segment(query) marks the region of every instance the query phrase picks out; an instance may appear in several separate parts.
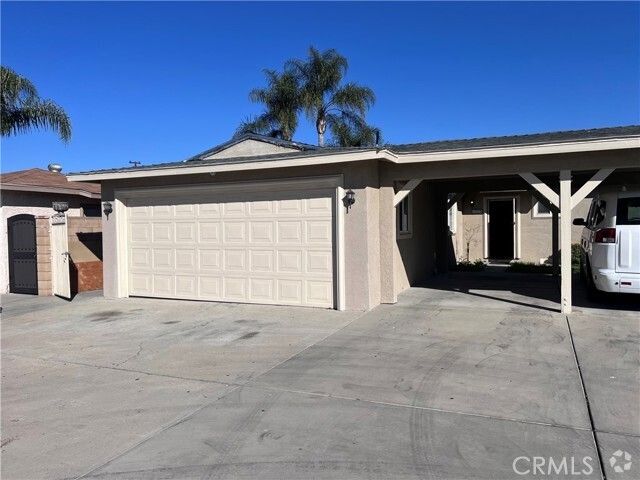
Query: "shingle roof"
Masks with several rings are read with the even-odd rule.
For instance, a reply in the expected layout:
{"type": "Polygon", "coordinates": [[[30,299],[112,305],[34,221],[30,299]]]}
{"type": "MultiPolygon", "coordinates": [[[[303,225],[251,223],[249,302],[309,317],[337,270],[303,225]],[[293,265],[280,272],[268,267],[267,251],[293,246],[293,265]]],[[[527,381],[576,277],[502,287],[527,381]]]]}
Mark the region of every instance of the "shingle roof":
{"type": "Polygon", "coordinates": [[[87,182],[69,182],[65,174],[52,172],[38,168],[29,169],[0,175],[0,187],[4,189],[9,189],[13,186],[23,186],[36,187],[31,190],[36,190],[40,187],[45,189],[50,188],[64,189],[79,193],[83,192],[93,194],[101,194],[101,185],[87,182]]]}
{"type": "Polygon", "coordinates": [[[438,152],[477,149],[495,147],[502,147],[532,145],[613,138],[635,137],[640,136],[640,125],[578,130],[574,130],[507,136],[437,141],[408,144],[386,145],[379,147],[356,148],[336,147],[317,147],[296,142],[286,142],[282,140],[248,134],[242,139],[260,137],[261,141],[268,139],[274,143],[279,141],[284,146],[298,145],[299,151],[244,157],[216,158],[205,160],[203,159],[231,145],[239,142],[242,137],[218,146],[182,161],[147,165],[142,166],[80,172],[75,172],[69,175],[82,175],[102,173],[110,173],[193,166],[198,165],[220,165],[259,162],[297,158],[311,156],[323,156],[343,153],[373,151],[384,149],[400,155],[404,154],[438,152]]]}
{"type": "Polygon", "coordinates": [[[613,127],[579,130],[571,130],[519,135],[450,140],[394,145],[387,146],[386,148],[396,153],[406,153],[435,152],[451,150],[459,150],[490,147],[544,144],[565,142],[570,141],[592,140],[623,137],[640,135],[640,124],[631,126],[613,127]]]}
{"type": "Polygon", "coordinates": [[[210,149],[193,156],[183,161],[189,161],[200,160],[215,154],[241,142],[248,140],[252,140],[267,143],[286,148],[295,149],[300,151],[313,150],[317,150],[319,147],[301,142],[289,141],[277,138],[270,137],[253,133],[246,133],[233,138],[228,141],[210,149]]]}

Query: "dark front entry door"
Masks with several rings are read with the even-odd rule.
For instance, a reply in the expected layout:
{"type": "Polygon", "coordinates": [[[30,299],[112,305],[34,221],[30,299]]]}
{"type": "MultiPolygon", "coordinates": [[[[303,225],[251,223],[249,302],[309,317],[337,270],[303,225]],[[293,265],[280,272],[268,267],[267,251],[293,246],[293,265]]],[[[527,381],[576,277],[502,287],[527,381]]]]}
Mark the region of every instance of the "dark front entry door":
{"type": "Polygon", "coordinates": [[[506,199],[502,200],[489,200],[488,203],[488,232],[489,258],[499,260],[512,260],[514,257],[514,204],[513,199],[506,199]]]}
{"type": "Polygon", "coordinates": [[[22,214],[11,217],[7,220],[8,224],[8,247],[10,286],[10,292],[15,293],[34,294],[38,295],[36,237],[35,220],[34,216],[22,214]]]}

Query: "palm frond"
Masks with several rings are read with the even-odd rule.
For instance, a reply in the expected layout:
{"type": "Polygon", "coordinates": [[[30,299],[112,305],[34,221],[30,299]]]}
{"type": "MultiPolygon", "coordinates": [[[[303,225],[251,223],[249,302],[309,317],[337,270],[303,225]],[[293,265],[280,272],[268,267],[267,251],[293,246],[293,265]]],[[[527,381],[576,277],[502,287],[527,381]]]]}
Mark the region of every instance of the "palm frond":
{"type": "Polygon", "coordinates": [[[71,139],[71,123],[69,117],[61,107],[51,100],[40,98],[35,87],[29,80],[7,67],[0,67],[1,101],[0,110],[1,114],[0,131],[0,136],[8,136],[26,133],[32,130],[52,130],[58,133],[60,137],[65,143],[71,139]]]}

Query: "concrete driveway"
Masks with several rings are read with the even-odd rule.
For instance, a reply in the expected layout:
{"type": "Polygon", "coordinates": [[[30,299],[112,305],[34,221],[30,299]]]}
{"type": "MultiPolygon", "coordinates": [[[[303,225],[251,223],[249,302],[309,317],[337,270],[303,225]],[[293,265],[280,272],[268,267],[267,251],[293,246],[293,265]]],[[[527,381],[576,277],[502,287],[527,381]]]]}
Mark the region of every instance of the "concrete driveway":
{"type": "Polygon", "coordinates": [[[556,283],[547,277],[512,276],[508,280],[451,275],[428,286],[405,291],[396,305],[384,305],[368,313],[144,299],[105,300],[94,294],[80,295],[71,304],[55,298],[4,296],[2,327],[2,478],[266,478],[273,479],[376,478],[491,479],[524,478],[601,478],[601,461],[608,479],[640,478],[640,320],[636,311],[584,309],[568,318],[555,312],[556,283]]]}

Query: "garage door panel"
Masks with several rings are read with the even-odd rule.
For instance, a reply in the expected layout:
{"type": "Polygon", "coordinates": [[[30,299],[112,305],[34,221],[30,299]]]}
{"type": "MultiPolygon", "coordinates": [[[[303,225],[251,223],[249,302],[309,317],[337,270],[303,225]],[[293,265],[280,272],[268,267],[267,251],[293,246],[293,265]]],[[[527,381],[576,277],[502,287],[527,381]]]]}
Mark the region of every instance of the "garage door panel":
{"type": "Polygon", "coordinates": [[[225,249],[223,250],[224,266],[224,270],[227,272],[246,272],[246,258],[247,254],[246,250],[225,249]]]}
{"type": "Polygon", "coordinates": [[[154,244],[159,243],[173,243],[173,227],[172,223],[168,222],[164,222],[160,223],[151,223],[152,237],[152,241],[154,244]]]}
{"type": "Polygon", "coordinates": [[[175,223],[175,239],[176,243],[196,243],[196,233],[197,229],[195,220],[191,222],[181,222],[175,223]]]}
{"type": "Polygon", "coordinates": [[[250,221],[250,236],[249,240],[251,244],[272,244],[274,236],[274,221],[250,221]]]}
{"type": "Polygon", "coordinates": [[[221,205],[217,203],[204,203],[198,205],[198,216],[203,217],[214,217],[216,218],[220,216],[221,210],[221,205]]]}
{"type": "Polygon", "coordinates": [[[273,279],[265,278],[250,278],[250,286],[249,299],[256,302],[273,303],[275,299],[274,296],[274,285],[275,283],[273,279]]]}
{"type": "Polygon", "coordinates": [[[144,245],[148,245],[151,241],[151,225],[147,223],[132,223],[130,226],[130,237],[129,241],[133,244],[139,243],[144,245]]]}
{"type": "Polygon", "coordinates": [[[277,301],[289,304],[298,304],[302,303],[302,280],[286,279],[281,279],[277,281],[277,301]]]}
{"type": "Polygon", "coordinates": [[[333,288],[331,280],[323,281],[312,281],[310,280],[306,282],[306,303],[324,305],[331,301],[333,288]]]}
{"type": "Polygon", "coordinates": [[[199,275],[198,278],[198,297],[203,299],[216,300],[221,299],[220,293],[222,292],[220,288],[221,282],[219,277],[214,277],[199,275]]]}
{"type": "Polygon", "coordinates": [[[247,301],[246,292],[246,287],[247,279],[238,277],[222,277],[223,287],[223,297],[226,299],[230,299],[240,301],[247,301]]]}
{"type": "Polygon", "coordinates": [[[279,244],[286,243],[301,243],[302,239],[302,221],[278,221],[277,226],[277,240],[279,244]]]}
{"type": "Polygon", "coordinates": [[[199,224],[199,235],[198,239],[200,243],[220,243],[220,222],[218,221],[214,222],[210,221],[201,221],[199,224]]]}
{"type": "Polygon", "coordinates": [[[199,267],[201,270],[212,271],[216,271],[220,270],[220,256],[221,258],[220,250],[199,250],[199,267]]]}
{"type": "Polygon", "coordinates": [[[303,254],[302,250],[278,250],[278,264],[277,273],[288,274],[302,274],[302,262],[303,254]]]}
{"type": "Polygon", "coordinates": [[[151,208],[152,212],[152,217],[157,218],[164,218],[173,216],[173,209],[171,205],[163,204],[165,205],[156,205],[151,208]]]}
{"type": "Polygon", "coordinates": [[[177,275],[175,280],[176,290],[176,296],[183,298],[197,298],[197,279],[195,275],[188,276],[186,275],[177,275]]]}
{"type": "Polygon", "coordinates": [[[246,230],[246,225],[244,221],[228,221],[223,223],[223,231],[224,233],[223,238],[225,243],[244,243],[246,240],[245,232],[246,230]]]}
{"type": "Polygon", "coordinates": [[[332,251],[306,251],[306,266],[305,273],[326,276],[332,276],[332,251]]]}
{"type": "Polygon", "coordinates": [[[180,270],[189,269],[195,271],[196,267],[196,261],[197,253],[195,249],[177,249],[175,252],[175,265],[176,269],[182,269],[180,270]]]}
{"type": "Polygon", "coordinates": [[[157,296],[174,296],[174,276],[170,274],[153,274],[153,294],[157,296]]]}
{"type": "Polygon", "coordinates": [[[222,204],[223,212],[223,217],[229,218],[244,217],[246,212],[246,202],[227,202],[222,204]]]}
{"type": "Polygon", "coordinates": [[[249,213],[252,217],[255,216],[272,216],[274,212],[274,201],[255,201],[253,202],[248,202],[249,209],[249,213]]]}
{"type": "Polygon", "coordinates": [[[319,214],[320,215],[332,215],[332,202],[331,198],[324,197],[320,198],[313,198],[305,200],[305,213],[309,215],[319,214]]]}
{"type": "Polygon", "coordinates": [[[152,281],[152,277],[150,273],[145,274],[143,273],[135,273],[131,275],[130,282],[130,293],[134,295],[150,295],[152,292],[151,285],[152,281]]]}
{"type": "Polygon", "coordinates": [[[330,193],[262,192],[258,194],[236,194],[231,198],[200,198],[195,202],[188,197],[138,199],[128,204],[129,276],[129,291],[131,295],[273,304],[303,305],[333,307],[334,298],[334,201],[330,193]]]}
{"type": "Polygon", "coordinates": [[[252,250],[249,252],[250,258],[250,273],[274,273],[274,252],[271,250],[252,250]]]}
{"type": "Polygon", "coordinates": [[[285,199],[283,200],[276,201],[276,213],[279,215],[285,215],[283,216],[292,215],[299,215],[303,213],[302,200],[298,199],[285,199]]]}
{"type": "Polygon", "coordinates": [[[332,230],[332,225],[330,221],[305,221],[305,230],[306,236],[305,241],[308,243],[319,243],[326,244],[327,242],[331,242],[332,230]]]}
{"type": "Polygon", "coordinates": [[[172,269],[176,267],[173,260],[174,254],[174,249],[168,249],[154,248],[152,257],[153,261],[152,265],[154,269],[172,269]]]}

